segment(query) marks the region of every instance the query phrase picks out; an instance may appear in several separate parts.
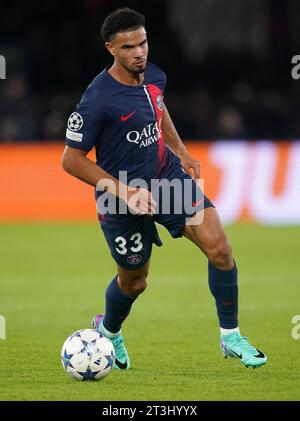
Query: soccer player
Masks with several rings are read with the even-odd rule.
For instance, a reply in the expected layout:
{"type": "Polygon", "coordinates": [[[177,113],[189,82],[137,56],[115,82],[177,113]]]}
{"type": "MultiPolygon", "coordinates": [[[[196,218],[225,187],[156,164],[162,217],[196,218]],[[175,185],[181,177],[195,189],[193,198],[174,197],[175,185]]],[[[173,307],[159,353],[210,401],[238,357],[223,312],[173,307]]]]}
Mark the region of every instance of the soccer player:
{"type": "Polygon", "coordinates": [[[147,61],[148,47],[144,16],[128,8],[121,8],[109,14],[102,25],[102,35],[107,49],[114,59],[113,64],[104,69],[89,85],[76,109],[69,118],[62,164],[65,171],[84,182],[96,187],[96,194],[99,221],[117,268],[117,273],[106,289],[106,306],[104,315],[96,315],[92,322],[93,327],[111,339],[116,351],[115,368],[130,369],[130,361],[121,332],[121,325],[129,314],[134,302],[146,288],[153,242],[160,247],[162,245],[154,222],[164,225],[173,238],[185,236],[205,254],[208,260],[208,281],[210,290],[215,300],[220,327],[221,349],[224,355],[239,359],[246,366],[258,367],[266,363],[266,355],[251,345],[246,338],[240,334],[238,324],[238,292],[237,269],[229,243],[215,208],[199,188],[195,180],[199,178],[199,163],[191,156],[181,141],[163,101],[167,75],[158,67],[147,61]],[[162,212],[158,197],[154,197],[152,180],[178,181],[182,192],[170,189],[170,208],[168,212],[162,212]],[[191,192],[192,213],[186,211],[174,212],[176,201],[184,195],[188,180],[192,186],[191,192]],[[102,209],[113,196],[118,204],[123,203],[128,212],[121,212],[119,205],[114,212],[112,208],[102,209]],[[130,187],[130,182],[138,178],[145,181],[146,186],[130,187]],[[96,163],[92,162],[86,155],[94,146],[96,151],[96,163]],[[126,182],[120,177],[121,171],[126,172],[126,182]]]}

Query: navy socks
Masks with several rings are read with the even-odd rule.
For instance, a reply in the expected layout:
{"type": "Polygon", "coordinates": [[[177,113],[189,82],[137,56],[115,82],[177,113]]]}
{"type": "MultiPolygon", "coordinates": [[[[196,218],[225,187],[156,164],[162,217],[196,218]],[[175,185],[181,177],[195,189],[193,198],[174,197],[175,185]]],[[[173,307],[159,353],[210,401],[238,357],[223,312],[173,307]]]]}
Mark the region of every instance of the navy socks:
{"type": "MultiPolygon", "coordinates": [[[[220,270],[215,267],[209,262],[208,267],[208,278],[210,290],[215,299],[220,325],[221,328],[228,329],[235,329],[238,325],[238,296],[237,269],[236,264],[231,270],[227,271],[220,270]]],[[[124,293],[120,288],[117,282],[117,275],[106,288],[106,309],[103,324],[106,329],[112,333],[116,333],[120,331],[123,322],[130,312],[133,303],[137,297],[132,297],[124,293]]]]}
{"type": "Polygon", "coordinates": [[[209,287],[212,294],[214,296],[221,329],[222,328],[227,329],[232,329],[238,327],[238,294],[237,271],[236,265],[229,271],[220,270],[215,267],[209,262],[208,266],[209,282],[209,287]]]}
{"type": "Polygon", "coordinates": [[[116,333],[120,331],[122,323],[128,315],[131,309],[133,303],[137,297],[132,297],[124,293],[120,288],[117,282],[117,275],[111,282],[108,286],[106,290],[106,308],[105,315],[103,320],[103,324],[106,329],[112,333],[116,333]]]}

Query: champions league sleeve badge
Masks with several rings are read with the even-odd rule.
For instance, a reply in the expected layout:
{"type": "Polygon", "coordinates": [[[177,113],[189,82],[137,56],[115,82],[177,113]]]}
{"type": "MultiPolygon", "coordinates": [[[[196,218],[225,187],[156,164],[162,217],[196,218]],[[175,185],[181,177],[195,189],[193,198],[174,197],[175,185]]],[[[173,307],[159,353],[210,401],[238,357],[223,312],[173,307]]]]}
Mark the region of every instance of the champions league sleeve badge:
{"type": "Polygon", "coordinates": [[[78,131],[82,128],[83,124],[83,120],[82,116],[78,113],[77,112],[73,112],[70,116],[68,120],[68,129],[72,131],[78,131]]]}
{"type": "Polygon", "coordinates": [[[79,133],[75,133],[78,131],[82,128],[83,124],[83,118],[79,113],[75,112],[73,112],[70,116],[68,120],[66,133],[66,137],[71,140],[77,142],[82,142],[83,134],[79,133]]]}

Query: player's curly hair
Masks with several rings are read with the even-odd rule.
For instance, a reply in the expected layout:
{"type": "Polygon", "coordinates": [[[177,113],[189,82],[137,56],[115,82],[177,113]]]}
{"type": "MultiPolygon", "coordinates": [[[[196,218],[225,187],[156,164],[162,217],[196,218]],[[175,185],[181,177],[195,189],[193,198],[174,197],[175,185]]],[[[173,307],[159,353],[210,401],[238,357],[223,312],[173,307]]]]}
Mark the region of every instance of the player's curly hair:
{"type": "Polygon", "coordinates": [[[120,8],[109,14],[105,19],[101,28],[101,32],[104,42],[108,42],[119,32],[124,32],[137,29],[141,27],[145,27],[145,17],[141,14],[134,10],[127,7],[123,8],[120,8]]]}

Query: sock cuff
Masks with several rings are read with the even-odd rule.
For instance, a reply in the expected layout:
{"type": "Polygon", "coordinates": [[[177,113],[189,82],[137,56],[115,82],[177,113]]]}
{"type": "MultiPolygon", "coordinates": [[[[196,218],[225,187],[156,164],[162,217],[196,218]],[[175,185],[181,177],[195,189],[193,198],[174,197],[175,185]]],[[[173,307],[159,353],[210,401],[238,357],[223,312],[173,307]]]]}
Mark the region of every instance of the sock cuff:
{"type": "Polygon", "coordinates": [[[134,302],[136,300],[137,296],[131,296],[125,293],[120,287],[117,280],[118,276],[117,274],[113,280],[112,279],[111,285],[112,287],[115,291],[117,293],[126,299],[127,299],[132,302],[134,302]]]}
{"type": "Polygon", "coordinates": [[[221,335],[225,335],[225,336],[235,332],[240,333],[238,325],[236,328],[222,328],[220,325],[220,333],[221,335]]]}
{"type": "Polygon", "coordinates": [[[117,332],[112,332],[107,329],[104,325],[103,320],[101,323],[101,328],[102,334],[103,332],[105,336],[109,338],[113,338],[120,335],[121,334],[121,330],[120,330],[117,332]]]}
{"type": "Polygon", "coordinates": [[[214,272],[219,275],[222,276],[236,272],[237,272],[237,268],[235,260],[234,261],[234,265],[232,269],[228,270],[223,270],[219,269],[213,265],[209,260],[208,264],[208,268],[210,272],[214,272]]]}

